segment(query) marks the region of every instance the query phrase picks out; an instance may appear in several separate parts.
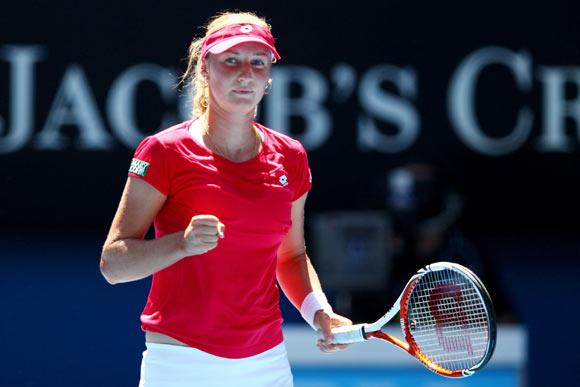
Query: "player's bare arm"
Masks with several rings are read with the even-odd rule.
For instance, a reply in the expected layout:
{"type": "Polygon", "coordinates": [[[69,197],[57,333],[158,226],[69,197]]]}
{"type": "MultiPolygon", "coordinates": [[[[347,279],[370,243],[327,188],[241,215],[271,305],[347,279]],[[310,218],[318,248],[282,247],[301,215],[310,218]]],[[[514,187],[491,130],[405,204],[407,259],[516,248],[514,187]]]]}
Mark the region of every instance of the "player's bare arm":
{"type": "Polygon", "coordinates": [[[182,232],[178,232],[153,240],[142,240],[151,225],[155,216],[165,202],[166,196],[149,184],[139,179],[129,177],[123,192],[120,203],[103,247],[100,264],[101,272],[108,282],[112,284],[139,280],[167,267],[186,256],[202,254],[216,247],[219,239],[224,237],[224,226],[214,215],[200,215],[193,217],[187,228],[182,232]]]}
{"type": "MultiPolygon", "coordinates": [[[[294,306],[299,310],[306,296],[313,291],[321,291],[321,285],[316,272],[306,252],[304,236],[304,210],[307,193],[292,203],[292,226],[278,250],[277,278],[285,294],[294,306]]],[[[314,316],[314,324],[324,337],[316,343],[322,351],[327,352],[346,348],[346,345],[333,344],[332,328],[352,324],[351,320],[330,311],[318,310],[314,316]]]]}

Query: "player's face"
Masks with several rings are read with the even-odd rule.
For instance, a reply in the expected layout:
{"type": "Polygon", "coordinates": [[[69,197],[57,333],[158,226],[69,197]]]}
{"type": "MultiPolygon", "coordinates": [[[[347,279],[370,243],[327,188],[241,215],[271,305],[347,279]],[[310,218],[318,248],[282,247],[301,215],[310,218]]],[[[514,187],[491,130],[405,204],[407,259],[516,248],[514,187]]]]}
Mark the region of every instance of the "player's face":
{"type": "Polygon", "coordinates": [[[262,98],[271,73],[271,52],[261,44],[252,42],[238,45],[221,54],[210,54],[206,60],[206,67],[211,103],[215,106],[226,111],[244,113],[253,113],[255,108],[262,98]]]}

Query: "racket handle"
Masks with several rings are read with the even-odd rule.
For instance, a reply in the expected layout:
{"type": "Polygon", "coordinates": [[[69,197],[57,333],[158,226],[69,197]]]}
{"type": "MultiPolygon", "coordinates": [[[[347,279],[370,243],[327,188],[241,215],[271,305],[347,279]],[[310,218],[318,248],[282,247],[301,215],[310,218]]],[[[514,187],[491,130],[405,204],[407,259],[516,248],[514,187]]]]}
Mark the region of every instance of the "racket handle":
{"type": "Polygon", "coordinates": [[[360,342],[368,340],[366,339],[364,328],[366,324],[355,324],[357,325],[345,326],[338,327],[331,330],[334,336],[332,343],[335,344],[346,344],[360,342]]]}

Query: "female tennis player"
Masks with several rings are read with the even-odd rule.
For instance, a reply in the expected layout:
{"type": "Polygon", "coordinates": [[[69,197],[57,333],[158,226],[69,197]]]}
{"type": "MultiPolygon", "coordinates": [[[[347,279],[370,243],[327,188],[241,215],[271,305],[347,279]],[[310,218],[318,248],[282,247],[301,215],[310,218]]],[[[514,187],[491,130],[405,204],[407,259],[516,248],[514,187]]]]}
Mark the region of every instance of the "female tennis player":
{"type": "Polygon", "coordinates": [[[217,16],[208,24],[204,38],[192,41],[189,52],[189,63],[184,79],[192,83],[194,94],[193,118],[144,139],[135,151],[124,192],[103,249],[100,268],[105,278],[112,284],[138,280],[153,274],[150,292],[141,317],[147,348],[143,355],[140,387],[216,386],[293,386],[292,377],[283,341],[277,282],[308,323],[323,334],[317,345],[325,353],[346,347],[333,344],[331,328],[353,324],[348,319],[333,313],[321,289],[321,285],[305,251],[303,228],[304,206],[311,182],[306,152],[299,142],[254,122],[258,104],[271,85],[271,65],[280,58],[268,24],[252,13],[225,13],[217,16]],[[143,239],[152,222],[155,227],[155,240],[143,239]]]}

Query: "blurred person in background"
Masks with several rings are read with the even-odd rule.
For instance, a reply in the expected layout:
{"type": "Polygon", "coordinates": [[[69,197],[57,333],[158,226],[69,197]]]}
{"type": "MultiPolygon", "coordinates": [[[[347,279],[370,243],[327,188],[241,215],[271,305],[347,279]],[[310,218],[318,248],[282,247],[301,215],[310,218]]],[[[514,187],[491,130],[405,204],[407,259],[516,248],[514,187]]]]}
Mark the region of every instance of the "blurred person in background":
{"type": "Polygon", "coordinates": [[[436,261],[447,261],[457,263],[469,268],[481,278],[492,298],[498,319],[505,321],[513,320],[510,303],[496,277],[495,269],[491,261],[480,253],[474,243],[465,237],[458,224],[463,210],[463,200],[460,194],[452,190],[449,181],[435,165],[424,163],[410,163],[387,172],[385,203],[393,224],[393,244],[394,252],[391,279],[391,295],[395,300],[408,279],[420,268],[436,261]]]}
{"type": "Polygon", "coordinates": [[[482,279],[492,298],[499,322],[513,322],[513,314],[510,303],[498,281],[492,262],[480,252],[473,242],[466,238],[458,224],[463,210],[463,200],[460,194],[452,190],[450,183],[434,164],[417,162],[406,164],[388,171],[384,183],[376,184],[383,197],[383,205],[391,227],[388,235],[389,247],[390,270],[385,274],[386,290],[354,294],[350,316],[354,321],[367,321],[376,319],[382,315],[386,306],[395,301],[413,274],[426,265],[440,261],[454,262],[467,267],[482,279]]]}
{"type": "Polygon", "coordinates": [[[204,38],[193,40],[189,52],[189,66],[183,78],[192,84],[194,107],[192,119],[145,138],[135,152],[124,191],[102,252],[101,271],[109,283],[122,283],[153,276],[149,297],[140,318],[147,349],[143,354],[140,387],[218,386],[287,387],[293,384],[282,335],[277,280],[286,295],[310,325],[324,334],[316,345],[325,353],[346,347],[331,344],[333,327],[352,324],[350,320],[333,313],[322,291],[318,277],[306,253],[304,238],[304,208],[311,181],[306,151],[299,142],[254,122],[257,106],[271,86],[271,66],[279,57],[268,23],[254,14],[237,12],[218,15],[208,24],[204,38]],[[143,239],[152,222],[155,226],[155,240],[143,239]]]}

